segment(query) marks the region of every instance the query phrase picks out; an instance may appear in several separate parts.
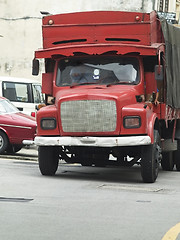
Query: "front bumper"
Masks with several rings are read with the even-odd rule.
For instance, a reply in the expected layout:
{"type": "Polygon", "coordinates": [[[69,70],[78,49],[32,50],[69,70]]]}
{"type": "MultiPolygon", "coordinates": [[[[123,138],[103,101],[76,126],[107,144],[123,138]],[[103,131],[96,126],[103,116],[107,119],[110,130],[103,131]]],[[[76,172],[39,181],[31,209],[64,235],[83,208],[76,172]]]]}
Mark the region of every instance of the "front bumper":
{"type": "Polygon", "coordinates": [[[34,145],[34,141],[32,140],[24,140],[22,141],[23,145],[34,145]]]}
{"type": "Polygon", "coordinates": [[[37,136],[34,141],[35,145],[40,146],[78,146],[105,147],[109,147],[128,146],[134,146],[147,145],[151,144],[151,138],[148,136],[143,136],[115,137],[93,137],[89,136],[83,137],[51,137],[45,136],[47,137],[41,136],[37,136]]]}

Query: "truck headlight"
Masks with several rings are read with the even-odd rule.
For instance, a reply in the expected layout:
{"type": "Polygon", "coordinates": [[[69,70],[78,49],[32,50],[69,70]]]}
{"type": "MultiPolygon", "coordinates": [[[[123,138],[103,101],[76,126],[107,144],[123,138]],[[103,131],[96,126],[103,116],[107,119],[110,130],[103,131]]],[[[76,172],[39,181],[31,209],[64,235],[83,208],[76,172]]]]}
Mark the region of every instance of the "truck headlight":
{"type": "Polygon", "coordinates": [[[41,119],[41,128],[44,130],[51,130],[56,128],[56,119],[54,118],[45,118],[41,119]]]}
{"type": "Polygon", "coordinates": [[[140,128],[141,124],[141,118],[138,116],[126,116],[125,118],[124,116],[123,123],[124,128],[140,128]]]}

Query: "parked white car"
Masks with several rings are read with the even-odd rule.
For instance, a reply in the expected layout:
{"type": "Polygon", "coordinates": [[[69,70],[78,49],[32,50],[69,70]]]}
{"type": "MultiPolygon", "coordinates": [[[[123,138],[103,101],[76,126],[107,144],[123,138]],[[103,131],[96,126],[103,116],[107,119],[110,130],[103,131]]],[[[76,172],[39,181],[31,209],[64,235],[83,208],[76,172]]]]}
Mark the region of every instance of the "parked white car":
{"type": "Polygon", "coordinates": [[[35,116],[36,108],[37,105],[45,103],[44,102],[44,97],[41,91],[41,84],[38,82],[31,79],[22,78],[8,77],[1,76],[0,79],[0,96],[2,96],[8,99],[21,111],[26,114],[33,116],[35,116]]]}

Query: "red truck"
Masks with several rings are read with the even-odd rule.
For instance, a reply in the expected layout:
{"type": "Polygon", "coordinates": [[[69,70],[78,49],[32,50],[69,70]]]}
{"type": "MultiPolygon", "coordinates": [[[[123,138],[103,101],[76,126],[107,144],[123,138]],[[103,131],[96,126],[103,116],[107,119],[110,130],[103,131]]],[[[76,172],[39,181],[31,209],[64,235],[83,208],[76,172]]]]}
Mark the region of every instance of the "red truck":
{"type": "Polygon", "coordinates": [[[173,89],[167,79],[167,52],[165,37],[162,31],[162,24],[155,11],[150,13],[107,11],[98,11],[94,12],[82,12],[44,16],[42,29],[43,39],[43,49],[36,50],[33,62],[33,75],[37,75],[39,71],[39,59],[45,58],[45,71],[42,75],[42,91],[46,97],[46,106],[40,109],[37,114],[37,135],[34,142],[39,148],[39,167],[42,175],[54,175],[58,169],[59,158],[69,163],[79,163],[83,166],[100,166],[104,167],[108,165],[123,166],[132,166],[138,163],[141,167],[141,174],[143,182],[154,183],[158,175],[159,165],[161,164],[163,170],[173,170],[174,166],[180,172],[180,140],[179,108],[171,97],[173,89]]]}

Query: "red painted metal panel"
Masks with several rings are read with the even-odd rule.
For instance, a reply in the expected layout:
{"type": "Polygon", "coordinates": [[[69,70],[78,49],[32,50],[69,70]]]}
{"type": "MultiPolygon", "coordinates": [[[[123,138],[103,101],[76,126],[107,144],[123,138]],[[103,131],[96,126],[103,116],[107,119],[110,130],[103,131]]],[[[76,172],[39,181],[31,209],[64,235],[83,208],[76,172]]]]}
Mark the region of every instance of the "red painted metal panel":
{"type": "Polygon", "coordinates": [[[119,54],[136,53],[142,55],[157,55],[158,50],[164,47],[161,44],[153,46],[130,45],[120,44],[91,44],[85,45],[81,44],[81,45],[74,46],[76,45],[68,46],[63,46],[56,48],[52,48],[44,50],[39,50],[35,52],[35,57],[38,58],[45,58],[58,57],[58,55],[71,56],[72,56],[76,53],[96,54],[103,54],[107,52],[116,52],[114,53],[119,54]]]}
{"type": "Polygon", "coordinates": [[[137,21],[137,22],[148,22],[150,19],[150,14],[148,13],[127,12],[114,11],[94,11],[90,12],[84,12],[72,13],[56,15],[50,15],[43,18],[43,25],[48,25],[48,21],[52,19],[53,19],[54,23],[57,24],[71,24],[69,25],[75,24],[79,24],[77,25],[84,24],[88,24],[107,23],[112,23],[117,22],[115,23],[124,22],[133,22],[137,21]],[[136,16],[140,16],[138,21],[136,20],[136,16]]]}
{"type": "MultiPolygon", "coordinates": [[[[110,43],[114,42],[134,44],[145,45],[151,45],[150,32],[150,26],[146,24],[130,24],[126,25],[116,25],[94,26],[86,26],[60,27],[62,26],[56,27],[46,27],[43,29],[44,35],[43,47],[48,48],[57,46],[62,45],[66,45],[75,44],[74,42],[69,42],[72,40],[76,40],[80,39],[86,40],[85,44],[92,43],[110,43]]],[[[77,41],[76,44],[82,43],[77,41]]]]}
{"type": "Polygon", "coordinates": [[[40,50],[35,53],[36,58],[50,58],[56,55],[61,55],[70,56],[74,55],[74,52],[82,52],[88,54],[102,54],[109,51],[115,51],[119,54],[124,54],[132,52],[136,52],[141,55],[156,55],[159,47],[159,45],[152,45],[157,42],[163,37],[156,33],[159,27],[159,23],[155,12],[149,13],[122,12],[116,11],[98,11],[96,12],[86,12],[51,15],[43,18],[43,46],[44,50],[40,50]]]}
{"type": "Polygon", "coordinates": [[[53,73],[43,73],[42,76],[42,93],[49,94],[47,95],[52,95],[53,93],[53,73]]]}

